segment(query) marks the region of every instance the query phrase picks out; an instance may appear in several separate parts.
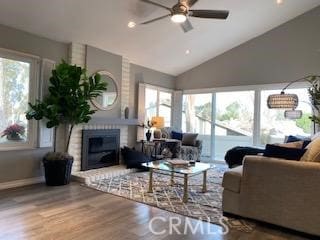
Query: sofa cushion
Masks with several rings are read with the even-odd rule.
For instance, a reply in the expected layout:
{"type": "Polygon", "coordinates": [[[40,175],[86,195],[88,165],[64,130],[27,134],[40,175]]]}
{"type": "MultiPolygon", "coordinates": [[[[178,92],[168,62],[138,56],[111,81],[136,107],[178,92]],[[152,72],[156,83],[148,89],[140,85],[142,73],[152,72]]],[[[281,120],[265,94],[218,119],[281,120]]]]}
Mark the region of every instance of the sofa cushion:
{"type": "Polygon", "coordinates": [[[319,137],[315,139],[306,147],[307,150],[303,156],[302,155],[301,161],[310,162],[320,162],[320,137],[319,137]]]}
{"type": "Polygon", "coordinates": [[[194,133],[184,133],[182,139],[182,145],[190,146],[194,146],[196,145],[196,141],[198,134],[194,133]]]}
{"type": "Polygon", "coordinates": [[[237,167],[233,168],[225,172],[224,175],[223,179],[222,186],[226,189],[233,192],[238,193],[240,192],[241,181],[243,169],[242,165],[237,167]]]}
{"type": "Polygon", "coordinates": [[[307,137],[301,136],[296,136],[290,135],[286,137],[285,142],[286,143],[291,143],[296,142],[303,141],[302,148],[305,148],[311,141],[311,139],[307,137]]]}
{"type": "Polygon", "coordinates": [[[172,131],[171,134],[172,139],[180,140],[181,141],[183,137],[183,133],[182,132],[172,131]]]}
{"type": "Polygon", "coordinates": [[[300,149],[304,148],[303,145],[304,145],[304,141],[295,141],[297,142],[293,142],[281,143],[275,144],[273,145],[289,148],[296,148],[300,149]]]}
{"type": "Polygon", "coordinates": [[[264,156],[268,157],[279,158],[290,160],[300,160],[304,154],[307,150],[307,149],[290,148],[278,146],[277,145],[267,144],[266,147],[264,154],[264,156]]]}

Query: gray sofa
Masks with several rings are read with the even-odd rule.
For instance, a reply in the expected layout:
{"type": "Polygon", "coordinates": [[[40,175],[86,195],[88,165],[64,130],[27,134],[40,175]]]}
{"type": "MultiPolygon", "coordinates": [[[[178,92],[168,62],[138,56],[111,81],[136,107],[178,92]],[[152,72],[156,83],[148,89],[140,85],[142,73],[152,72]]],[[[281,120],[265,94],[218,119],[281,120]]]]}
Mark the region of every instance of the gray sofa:
{"type": "Polygon", "coordinates": [[[274,158],[270,158],[261,156],[245,156],[243,165],[229,170],[224,174],[222,186],[224,187],[222,204],[224,213],[229,213],[273,224],[314,235],[320,236],[320,164],[315,162],[306,162],[292,161],[274,158]]]}

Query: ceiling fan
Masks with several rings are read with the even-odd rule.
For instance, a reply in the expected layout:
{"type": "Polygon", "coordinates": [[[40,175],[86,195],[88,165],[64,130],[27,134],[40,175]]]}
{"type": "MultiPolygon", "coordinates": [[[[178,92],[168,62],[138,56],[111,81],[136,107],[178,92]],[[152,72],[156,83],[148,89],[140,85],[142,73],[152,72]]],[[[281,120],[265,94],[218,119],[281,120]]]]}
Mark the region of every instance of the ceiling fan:
{"type": "Polygon", "coordinates": [[[171,20],[176,23],[179,23],[185,33],[193,29],[193,27],[191,23],[188,18],[190,17],[194,17],[212,19],[227,19],[228,15],[229,15],[229,11],[221,10],[194,10],[190,9],[193,5],[199,1],[200,0],[178,0],[178,3],[176,4],[171,8],[168,7],[153,1],[147,0],[140,0],[140,1],[157,6],[164,9],[168,10],[170,13],[166,15],[150,20],[140,23],[143,24],[147,24],[163,19],[167,17],[171,17],[171,20]]]}

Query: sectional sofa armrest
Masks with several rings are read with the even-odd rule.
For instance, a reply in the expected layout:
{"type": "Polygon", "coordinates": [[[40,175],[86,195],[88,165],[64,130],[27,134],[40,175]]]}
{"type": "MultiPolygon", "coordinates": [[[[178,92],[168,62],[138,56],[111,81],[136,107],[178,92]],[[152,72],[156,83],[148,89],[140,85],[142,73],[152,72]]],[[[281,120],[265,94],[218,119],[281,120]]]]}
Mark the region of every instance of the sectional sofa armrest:
{"type": "Polygon", "coordinates": [[[246,156],[244,160],[240,191],[240,206],[244,213],[244,216],[260,220],[277,224],[283,226],[287,226],[288,220],[293,228],[308,232],[313,227],[320,226],[320,208],[319,204],[320,198],[320,163],[292,161],[288,160],[258,156],[246,156]]]}

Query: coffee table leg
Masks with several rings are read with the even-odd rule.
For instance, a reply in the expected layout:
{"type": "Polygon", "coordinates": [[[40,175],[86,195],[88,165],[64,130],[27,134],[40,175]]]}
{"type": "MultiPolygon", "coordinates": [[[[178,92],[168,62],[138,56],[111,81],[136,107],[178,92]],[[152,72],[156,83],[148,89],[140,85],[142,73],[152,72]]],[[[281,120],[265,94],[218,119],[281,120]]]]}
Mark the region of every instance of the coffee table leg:
{"type": "Polygon", "coordinates": [[[150,168],[149,177],[149,187],[148,191],[149,193],[153,193],[153,170],[154,169],[150,168]]]}
{"type": "Polygon", "coordinates": [[[202,191],[203,193],[207,192],[207,171],[203,171],[203,186],[202,191]]]}
{"type": "Polygon", "coordinates": [[[172,172],[171,175],[171,186],[175,185],[174,184],[174,172],[172,172]]]}
{"type": "Polygon", "coordinates": [[[188,202],[188,175],[186,174],[184,174],[184,189],[183,198],[183,202],[186,203],[188,202]]]}

